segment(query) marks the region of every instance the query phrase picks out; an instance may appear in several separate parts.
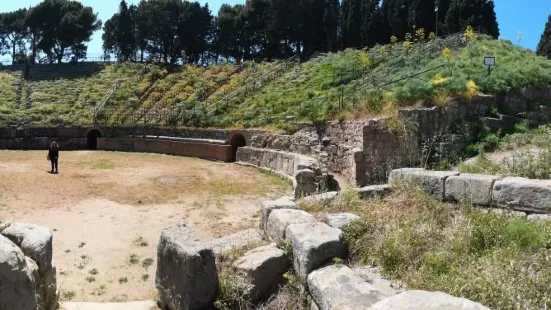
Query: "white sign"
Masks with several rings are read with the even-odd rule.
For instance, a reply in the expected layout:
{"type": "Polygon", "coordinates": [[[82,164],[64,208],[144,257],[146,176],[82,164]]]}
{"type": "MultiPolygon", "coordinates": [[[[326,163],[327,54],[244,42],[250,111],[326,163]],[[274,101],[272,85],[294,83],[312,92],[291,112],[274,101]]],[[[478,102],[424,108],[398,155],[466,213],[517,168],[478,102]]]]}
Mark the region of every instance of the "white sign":
{"type": "Polygon", "coordinates": [[[496,66],[495,65],[495,57],[485,57],[484,60],[484,65],[488,67],[496,66]]]}

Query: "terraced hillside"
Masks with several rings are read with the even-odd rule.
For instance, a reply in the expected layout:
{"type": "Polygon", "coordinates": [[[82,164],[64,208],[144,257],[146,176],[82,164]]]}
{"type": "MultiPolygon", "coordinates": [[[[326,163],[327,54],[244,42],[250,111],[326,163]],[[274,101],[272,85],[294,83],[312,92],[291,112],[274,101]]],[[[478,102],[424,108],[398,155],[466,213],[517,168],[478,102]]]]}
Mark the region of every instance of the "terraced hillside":
{"type": "Polygon", "coordinates": [[[86,63],[55,65],[34,65],[25,76],[23,66],[0,67],[0,126],[28,123],[44,126],[68,124],[90,124],[95,121],[106,124],[130,126],[137,124],[153,124],[210,127],[284,127],[288,120],[316,122],[334,119],[354,119],[391,113],[399,107],[418,104],[431,105],[445,105],[451,97],[459,95],[469,97],[479,92],[495,94],[525,86],[551,85],[551,61],[528,52],[510,42],[491,40],[483,36],[458,34],[444,39],[431,40],[420,37],[408,41],[361,50],[349,49],[341,52],[318,55],[306,62],[301,63],[295,58],[283,61],[257,63],[247,62],[242,65],[180,66],[173,67],[151,64],[144,68],[143,63],[107,64],[86,63]],[[496,56],[497,64],[490,75],[482,63],[484,56],[496,56]]]}

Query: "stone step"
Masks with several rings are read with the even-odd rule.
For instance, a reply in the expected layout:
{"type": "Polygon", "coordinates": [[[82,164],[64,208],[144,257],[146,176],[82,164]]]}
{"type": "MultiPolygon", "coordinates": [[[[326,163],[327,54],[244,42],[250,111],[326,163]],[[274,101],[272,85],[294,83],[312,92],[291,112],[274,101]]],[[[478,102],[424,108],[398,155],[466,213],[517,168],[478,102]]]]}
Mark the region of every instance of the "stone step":
{"type": "Polygon", "coordinates": [[[81,302],[66,302],[61,304],[60,310],[156,310],[160,309],[154,301],[135,301],[133,302],[109,303],[81,302]]]}

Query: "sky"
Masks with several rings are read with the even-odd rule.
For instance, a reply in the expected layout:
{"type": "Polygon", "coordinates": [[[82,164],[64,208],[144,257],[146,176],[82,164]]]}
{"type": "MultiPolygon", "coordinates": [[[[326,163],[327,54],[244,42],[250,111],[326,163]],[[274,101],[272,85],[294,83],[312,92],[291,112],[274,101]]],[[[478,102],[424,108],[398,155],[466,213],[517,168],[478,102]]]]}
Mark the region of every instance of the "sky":
{"type": "MultiPolygon", "coordinates": [[[[521,34],[520,44],[528,49],[535,50],[540,39],[549,15],[551,15],[551,0],[494,0],[496,7],[496,12],[500,30],[500,39],[507,39],[518,45],[519,31],[521,34]]],[[[119,0],[80,0],[80,2],[87,6],[91,6],[103,22],[110,18],[118,10],[119,0]]],[[[0,0],[0,12],[9,12],[20,8],[33,6],[41,2],[41,0],[0,0]]],[[[88,54],[90,55],[102,53],[102,41],[101,39],[102,31],[97,31],[89,43],[88,54]]],[[[208,3],[214,16],[222,4],[227,3],[232,5],[245,2],[245,0],[199,0],[200,4],[208,3]]],[[[126,0],[130,4],[137,4],[140,0],[126,0]]]]}

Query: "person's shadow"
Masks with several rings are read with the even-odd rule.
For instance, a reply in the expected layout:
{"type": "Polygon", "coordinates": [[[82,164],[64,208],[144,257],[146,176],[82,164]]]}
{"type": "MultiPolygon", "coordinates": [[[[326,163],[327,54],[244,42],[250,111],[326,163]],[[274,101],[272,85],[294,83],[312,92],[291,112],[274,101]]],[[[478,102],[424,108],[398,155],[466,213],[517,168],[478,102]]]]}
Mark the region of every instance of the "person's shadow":
{"type": "Polygon", "coordinates": [[[46,171],[48,172],[46,173],[53,174],[59,174],[59,172],[46,171]]]}

